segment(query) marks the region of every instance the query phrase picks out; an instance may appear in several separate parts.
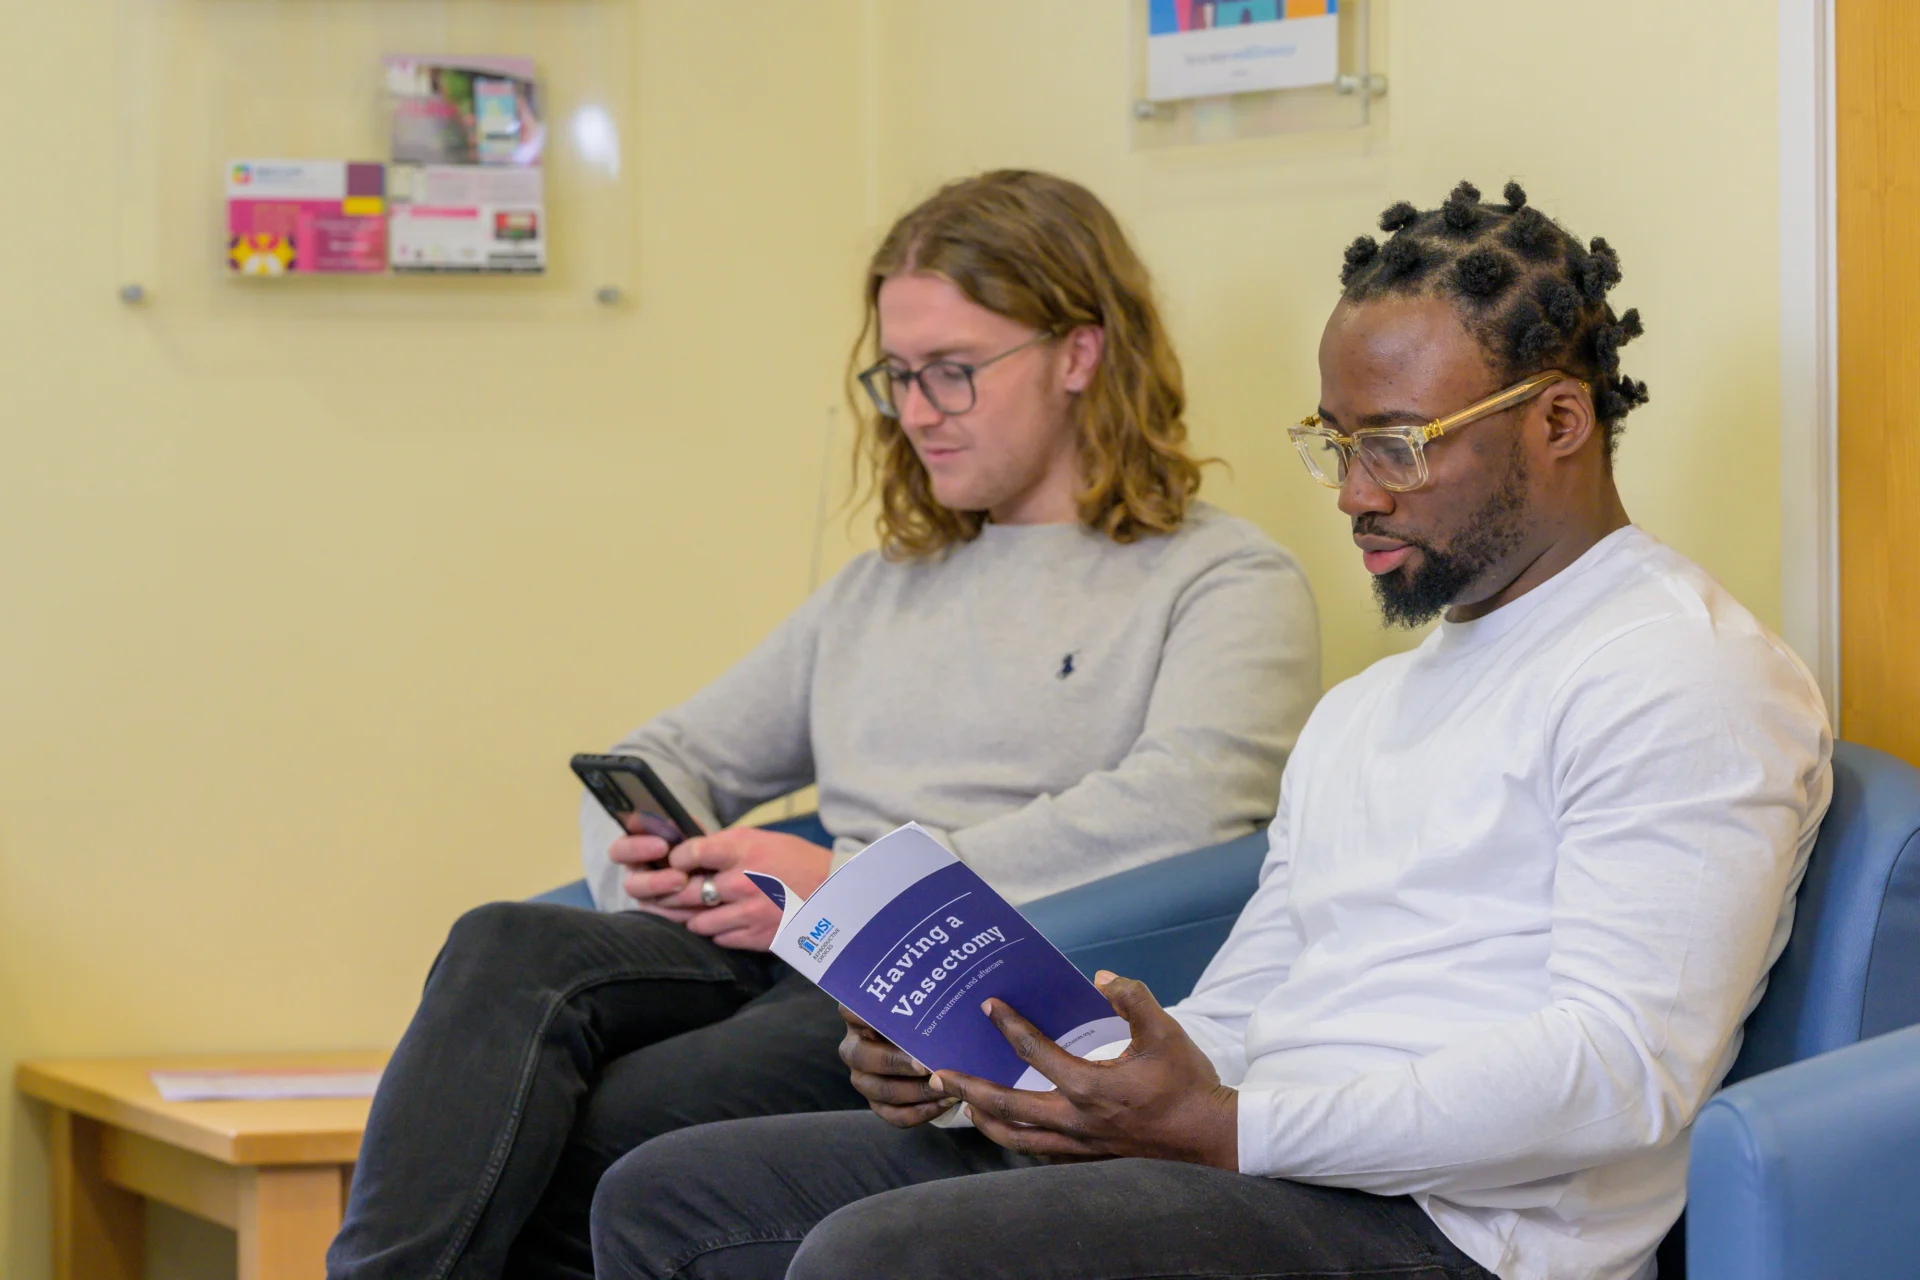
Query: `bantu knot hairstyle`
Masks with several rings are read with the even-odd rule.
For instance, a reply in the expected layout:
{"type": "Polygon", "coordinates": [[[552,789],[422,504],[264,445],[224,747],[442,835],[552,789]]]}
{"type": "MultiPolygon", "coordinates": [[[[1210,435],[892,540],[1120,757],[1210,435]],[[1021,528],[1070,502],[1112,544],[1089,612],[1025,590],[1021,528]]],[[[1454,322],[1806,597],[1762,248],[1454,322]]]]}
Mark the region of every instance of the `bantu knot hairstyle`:
{"type": "Polygon", "coordinates": [[[1500,238],[1501,243],[1531,261],[1540,262],[1562,253],[1561,234],[1558,227],[1537,209],[1529,207],[1515,212],[1500,238]]]}
{"type": "Polygon", "coordinates": [[[1479,209],[1480,191],[1469,182],[1463,181],[1456,186],[1442,206],[1442,222],[1447,231],[1462,235],[1470,235],[1479,223],[1479,209]]]}
{"type": "Polygon", "coordinates": [[[1373,261],[1379,250],[1379,244],[1372,236],[1360,235],[1345,250],[1344,259],[1345,263],[1341,275],[1341,282],[1343,287],[1349,284],[1357,273],[1373,261]]]}
{"type": "Polygon", "coordinates": [[[1463,180],[1437,209],[1425,212],[1402,200],[1383,211],[1378,224],[1388,240],[1361,235],[1346,248],[1341,276],[1345,300],[1359,302],[1386,295],[1443,297],[1453,303],[1497,370],[1512,383],[1547,368],[1561,368],[1588,381],[1610,459],[1625,415],[1649,400],[1646,385],[1621,374],[1619,349],[1644,331],[1637,309],[1616,316],[1606,298],[1623,277],[1617,252],[1601,237],[1584,245],[1529,201],[1517,182],[1505,183],[1501,206],[1482,202],[1480,189],[1463,180]]]}
{"type": "Polygon", "coordinates": [[[1431,260],[1426,247],[1418,240],[1396,236],[1390,239],[1380,254],[1380,270],[1390,278],[1402,281],[1409,281],[1420,276],[1431,260]]]}
{"type": "Polygon", "coordinates": [[[1412,224],[1420,217],[1419,211],[1410,203],[1402,201],[1391,206],[1380,215],[1379,224],[1381,230],[1392,233],[1397,232],[1412,224]]]}
{"type": "Polygon", "coordinates": [[[1479,248],[1462,255],[1456,262],[1454,270],[1455,284],[1459,292],[1477,303],[1484,303],[1503,294],[1517,273],[1516,264],[1507,256],[1489,248],[1479,248]]]}

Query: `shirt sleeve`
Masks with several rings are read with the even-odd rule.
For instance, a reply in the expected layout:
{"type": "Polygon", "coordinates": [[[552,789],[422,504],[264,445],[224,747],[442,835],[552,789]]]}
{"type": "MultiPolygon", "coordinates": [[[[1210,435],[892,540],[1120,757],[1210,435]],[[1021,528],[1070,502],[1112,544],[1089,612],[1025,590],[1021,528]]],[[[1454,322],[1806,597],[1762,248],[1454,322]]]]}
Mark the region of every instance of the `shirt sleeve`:
{"type": "MultiPolygon", "coordinates": [[[[710,831],[730,824],[759,805],[790,793],[814,781],[809,700],[821,621],[833,582],[808,600],[741,661],[681,705],[656,717],[610,749],[645,759],[697,822],[710,831]]],[[[603,911],[629,910],[636,905],[622,887],[623,869],[609,860],[608,849],[621,830],[591,797],[583,794],[579,808],[583,863],[596,906],[603,911]]]]}
{"type": "Polygon", "coordinates": [[[1831,787],[1826,716],[1799,668],[1758,639],[1744,647],[1715,642],[1705,619],[1688,617],[1645,625],[1605,645],[1560,689],[1544,731],[1559,829],[1546,1004],[1539,1011],[1410,1061],[1325,1087],[1242,1090],[1238,1101],[1242,1171],[1386,1193],[1451,1195],[1512,1186],[1613,1162],[1679,1139],[1733,1061],[1742,1023],[1784,941],[1794,893],[1831,787]]]}
{"type": "Polygon", "coordinates": [[[1319,628],[1313,598],[1300,569],[1277,547],[1248,548],[1215,564],[1189,584],[1173,612],[1141,733],[1117,765],[985,822],[942,834],[951,848],[1016,904],[1166,857],[1245,835],[1269,818],[1285,760],[1319,692],[1319,628]]]}
{"type": "Polygon", "coordinates": [[[1261,869],[1258,887],[1236,921],[1226,941],[1207,966],[1189,996],[1167,1010],[1208,1057],[1226,1085],[1237,1085],[1247,1074],[1246,1032],[1254,1008],[1284,980],[1301,947],[1300,936],[1290,909],[1291,846],[1288,834],[1289,801],[1284,780],[1277,814],[1268,831],[1269,850],[1261,869]]]}

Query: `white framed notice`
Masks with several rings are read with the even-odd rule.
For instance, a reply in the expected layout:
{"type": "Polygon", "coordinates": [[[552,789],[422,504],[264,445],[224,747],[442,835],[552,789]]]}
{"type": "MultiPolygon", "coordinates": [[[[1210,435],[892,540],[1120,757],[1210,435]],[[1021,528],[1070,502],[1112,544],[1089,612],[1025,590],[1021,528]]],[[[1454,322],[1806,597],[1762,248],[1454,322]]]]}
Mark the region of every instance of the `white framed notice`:
{"type": "Polygon", "coordinates": [[[1146,100],[1157,102],[1334,84],[1339,75],[1339,0],[1148,0],[1146,100]]]}
{"type": "Polygon", "coordinates": [[[1357,134],[1385,120],[1376,105],[1386,92],[1386,76],[1376,69],[1385,52],[1380,20],[1384,0],[1133,0],[1129,8],[1132,55],[1132,146],[1138,150],[1208,144],[1276,134],[1321,133],[1357,134]]]}

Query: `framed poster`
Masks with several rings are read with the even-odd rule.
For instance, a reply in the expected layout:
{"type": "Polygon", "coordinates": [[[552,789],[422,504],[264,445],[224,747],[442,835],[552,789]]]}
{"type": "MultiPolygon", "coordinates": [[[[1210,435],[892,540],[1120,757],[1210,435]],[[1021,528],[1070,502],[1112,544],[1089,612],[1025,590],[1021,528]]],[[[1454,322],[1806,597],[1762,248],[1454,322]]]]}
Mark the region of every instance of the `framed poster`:
{"type": "Polygon", "coordinates": [[[545,271],[547,218],[542,163],[547,141],[542,95],[532,59],[513,57],[387,55],[383,60],[391,123],[391,265],[396,272],[539,273],[545,271]]]}
{"type": "Polygon", "coordinates": [[[275,356],[278,327],[322,315],[354,321],[541,317],[596,325],[626,310],[638,264],[638,183],[634,164],[639,0],[109,0],[116,19],[112,84],[115,173],[113,257],[121,301],[148,309],[147,320],[201,368],[246,369],[275,356]]]}
{"type": "Polygon", "coordinates": [[[1148,0],[1147,100],[1156,102],[1332,84],[1339,75],[1339,0],[1148,0]]]}

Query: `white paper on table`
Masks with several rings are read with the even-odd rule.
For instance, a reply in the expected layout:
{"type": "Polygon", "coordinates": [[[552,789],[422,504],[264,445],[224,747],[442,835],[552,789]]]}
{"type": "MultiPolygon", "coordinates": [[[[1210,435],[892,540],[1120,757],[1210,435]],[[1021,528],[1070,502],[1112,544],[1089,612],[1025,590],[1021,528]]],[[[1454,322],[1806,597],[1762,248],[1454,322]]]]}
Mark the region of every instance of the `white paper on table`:
{"type": "Polygon", "coordinates": [[[239,1071],[152,1071],[148,1074],[164,1102],[324,1098],[372,1098],[381,1075],[379,1070],[239,1071]]]}

